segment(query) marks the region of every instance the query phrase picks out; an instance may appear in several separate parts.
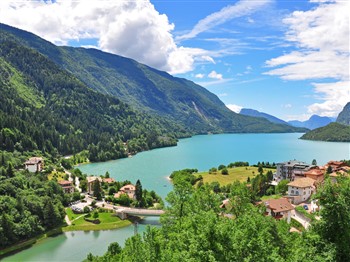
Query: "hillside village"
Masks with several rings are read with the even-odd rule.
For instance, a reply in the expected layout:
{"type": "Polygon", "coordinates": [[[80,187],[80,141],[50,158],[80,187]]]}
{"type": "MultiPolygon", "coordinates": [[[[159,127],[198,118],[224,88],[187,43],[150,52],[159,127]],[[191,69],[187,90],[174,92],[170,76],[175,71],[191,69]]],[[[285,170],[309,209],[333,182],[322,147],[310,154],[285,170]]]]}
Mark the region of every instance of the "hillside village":
{"type": "MultiPolygon", "coordinates": [[[[346,162],[338,161],[329,161],[325,166],[319,166],[315,163],[311,164],[295,160],[285,162],[276,164],[277,168],[272,180],[271,185],[277,186],[281,181],[286,180],[290,182],[287,184],[288,188],[286,193],[283,197],[276,199],[270,199],[259,203],[266,205],[266,214],[279,219],[285,218],[289,224],[292,217],[299,222],[306,228],[310,225],[311,218],[306,214],[315,213],[321,208],[318,204],[318,199],[312,199],[312,195],[317,192],[318,187],[321,186],[327,176],[331,177],[331,182],[336,183],[339,176],[349,176],[350,167],[346,162]],[[303,207],[298,209],[295,207],[303,207]]],[[[320,219],[316,215],[315,219],[320,219]]]]}

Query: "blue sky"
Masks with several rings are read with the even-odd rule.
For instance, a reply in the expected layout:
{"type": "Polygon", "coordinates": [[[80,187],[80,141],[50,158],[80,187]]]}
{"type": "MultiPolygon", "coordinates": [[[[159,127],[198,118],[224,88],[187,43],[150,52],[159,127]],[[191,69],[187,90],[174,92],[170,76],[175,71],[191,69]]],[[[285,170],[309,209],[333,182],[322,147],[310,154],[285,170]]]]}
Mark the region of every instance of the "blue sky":
{"type": "Polygon", "coordinates": [[[350,101],[349,68],[349,1],[294,1],[252,0],[230,1],[211,0],[205,1],[194,0],[188,1],[165,0],[105,1],[101,0],[79,1],[67,0],[53,1],[16,1],[2,0],[0,4],[0,21],[33,32],[58,45],[66,45],[92,47],[131,58],[156,68],[193,81],[203,86],[220,97],[227,106],[236,111],[243,107],[256,109],[276,116],[286,120],[298,119],[305,120],[313,114],[336,117],[346,103],[350,101]]]}

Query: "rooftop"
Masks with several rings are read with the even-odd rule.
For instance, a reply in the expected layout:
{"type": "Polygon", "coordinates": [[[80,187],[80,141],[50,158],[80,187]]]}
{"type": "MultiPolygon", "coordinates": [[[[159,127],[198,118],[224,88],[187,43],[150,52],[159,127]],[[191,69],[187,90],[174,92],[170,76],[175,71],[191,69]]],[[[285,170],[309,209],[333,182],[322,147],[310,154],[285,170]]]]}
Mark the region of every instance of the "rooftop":
{"type": "Polygon", "coordinates": [[[306,172],[305,171],[305,175],[309,175],[318,176],[324,175],[325,170],[324,172],[324,170],[316,169],[312,169],[310,170],[306,172]]]}
{"type": "Polygon", "coordinates": [[[28,159],[25,163],[26,164],[37,164],[43,161],[43,158],[41,157],[32,157],[28,159]]]}
{"type": "Polygon", "coordinates": [[[63,180],[59,181],[58,180],[58,184],[62,186],[71,186],[72,182],[71,184],[71,181],[63,180]]]}
{"type": "Polygon", "coordinates": [[[288,182],[288,186],[298,187],[301,188],[312,187],[314,184],[315,182],[316,181],[310,178],[307,177],[303,178],[297,179],[289,183],[288,182]]]}
{"type": "Polygon", "coordinates": [[[283,198],[279,198],[281,199],[271,199],[264,202],[266,207],[270,208],[272,210],[276,213],[277,212],[289,211],[294,209],[294,208],[288,200],[289,199],[283,198]]]}

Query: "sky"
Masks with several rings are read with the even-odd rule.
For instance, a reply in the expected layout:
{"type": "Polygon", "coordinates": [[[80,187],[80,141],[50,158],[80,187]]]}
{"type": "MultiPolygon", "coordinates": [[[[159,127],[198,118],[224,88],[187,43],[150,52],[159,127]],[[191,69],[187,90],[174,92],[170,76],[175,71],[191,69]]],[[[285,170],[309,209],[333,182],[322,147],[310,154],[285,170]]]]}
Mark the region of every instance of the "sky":
{"type": "Polygon", "coordinates": [[[186,78],[206,88],[220,98],[231,110],[238,112],[242,107],[255,109],[278,117],[284,120],[305,120],[314,114],[323,116],[336,117],[350,98],[349,63],[349,25],[350,1],[299,0],[295,1],[279,0],[188,0],[92,0],[22,1],[0,0],[0,22],[32,32],[57,45],[92,47],[108,52],[128,57],[155,68],[166,71],[175,76],[186,78]]]}

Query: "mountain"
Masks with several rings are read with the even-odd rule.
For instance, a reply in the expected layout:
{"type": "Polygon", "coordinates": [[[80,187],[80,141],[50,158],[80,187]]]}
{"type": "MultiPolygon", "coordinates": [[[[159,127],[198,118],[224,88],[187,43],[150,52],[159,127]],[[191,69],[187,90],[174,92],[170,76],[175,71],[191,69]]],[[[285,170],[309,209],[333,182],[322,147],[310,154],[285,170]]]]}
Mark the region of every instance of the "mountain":
{"type": "Polygon", "coordinates": [[[0,32],[2,41],[12,41],[36,50],[53,62],[63,70],[66,70],[88,87],[102,94],[113,96],[137,110],[177,124],[182,131],[191,133],[224,132],[300,132],[305,130],[282,124],[273,124],[265,119],[255,118],[237,114],[229,110],[219,98],[204,88],[188,80],[171,76],[167,73],[154,69],[130,59],[93,49],[66,47],[58,47],[31,33],[2,24],[0,24],[0,32]]]}
{"type": "Polygon", "coordinates": [[[38,52],[23,45],[18,42],[7,39],[0,34],[0,150],[12,151],[16,150],[20,152],[39,150],[47,152],[53,156],[60,154],[73,154],[88,148],[90,153],[89,157],[91,161],[98,161],[118,158],[126,156],[127,151],[135,152],[163,146],[176,145],[176,138],[188,134],[182,127],[172,121],[138,112],[115,97],[99,93],[88,87],[74,76],[38,52]],[[128,141],[127,148],[122,142],[128,141]]]}
{"type": "Polygon", "coordinates": [[[312,115],[308,120],[304,121],[300,121],[296,120],[288,121],[289,124],[296,127],[303,127],[307,128],[311,130],[324,126],[328,125],[330,123],[335,121],[335,119],[328,117],[324,117],[316,115],[312,115]]]}
{"type": "Polygon", "coordinates": [[[252,109],[244,108],[242,108],[239,114],[248,116],[259,117],[264,118],[273,123],[281,124],[285,124],[288,125],[288,123],[274,116],[270,115],[266,113],[260,112],[256,110],[252,109]]]}
{"type": "Polygon", "coordinates": [[[343,109],[339,114],[336,121],[337,122],[341,124],[350,125],[350,102],[348,102],[343,109]]]}
{"type": "Polygon", "coordinates": [[[337,142],[350,142],[350,126],[345,125],[335,122],[331,123],[326,126],[319,128],[313,130],[305,134],[301,137],[301,139],[310,140],[322,141],[337,142]]]}

